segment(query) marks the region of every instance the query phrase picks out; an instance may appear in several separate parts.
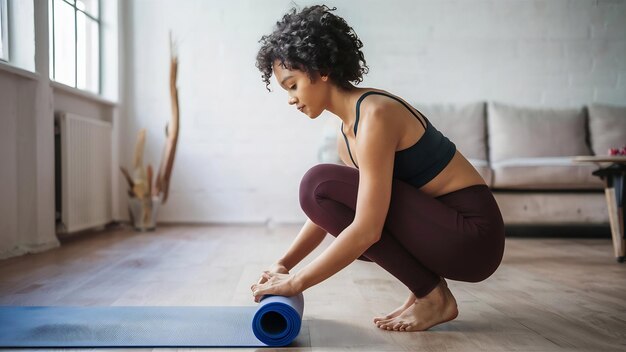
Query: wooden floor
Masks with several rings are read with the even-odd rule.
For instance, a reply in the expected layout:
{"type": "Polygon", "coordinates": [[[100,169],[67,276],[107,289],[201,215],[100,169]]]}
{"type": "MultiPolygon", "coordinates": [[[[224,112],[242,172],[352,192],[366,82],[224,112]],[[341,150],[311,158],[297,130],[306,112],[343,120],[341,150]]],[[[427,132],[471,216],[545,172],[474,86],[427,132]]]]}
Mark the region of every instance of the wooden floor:
{"type": "MultiPolygon", "coordinates": [[[[401,304],[409,290],[373,263],[357,262],[323,283],[305,291],[304,325],[296,345],[288,350],[311,351],[626,351],[626,264],[618,264],[613,257],[610,239],[562,239],[508,238],[503,263],[496,273],[486,281],[474,284],[450,281],[449,286],[457,298],[460,312],[458,319],[425,332],[407,333],[380,331],[371,321],[373,316],[387,312],[401,304]]],[[[284,251],[300,227],[294,226],[267,227],[259,226],[162,226],[154,233],[138,233],[128,229],[101,232],[70,240],[61,247],[47,252],[0,261],[0,305],[78,305],[82,306],[135,305],[180,305],[197,306],[254,305],[249,287],[264,269],[284,251]]],[[[315,254],[328,245],[332,239],[328,237],[315,254]]],[[[165,351],[189,351],[193,349],[158,349],[165,351]]],[[[153,349],[127,349],[136,352],[153,349]]]]}

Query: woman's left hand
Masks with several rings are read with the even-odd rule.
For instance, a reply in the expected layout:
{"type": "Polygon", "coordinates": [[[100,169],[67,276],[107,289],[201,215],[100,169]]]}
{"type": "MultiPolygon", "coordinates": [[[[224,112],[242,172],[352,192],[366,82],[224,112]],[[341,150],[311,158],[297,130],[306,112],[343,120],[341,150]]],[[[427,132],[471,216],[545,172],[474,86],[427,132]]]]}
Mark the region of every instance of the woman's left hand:
{"type": "Polygon", "coordinates": [[[297,295],[302,291],[293,276],[289,274],[274,273],[267,271],[263,271],[262,277],[268,280],[261,284],[258,283],[251,286],[255,302],[259,302],[263,295],[279,295],[287,297],[297,295]]]}

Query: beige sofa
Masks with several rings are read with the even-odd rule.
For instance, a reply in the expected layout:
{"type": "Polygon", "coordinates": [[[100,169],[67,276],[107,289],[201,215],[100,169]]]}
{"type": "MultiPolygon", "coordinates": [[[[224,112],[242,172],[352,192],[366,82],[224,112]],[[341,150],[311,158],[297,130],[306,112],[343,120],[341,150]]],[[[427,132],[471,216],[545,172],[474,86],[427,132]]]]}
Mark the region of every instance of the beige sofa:
{"type": "MultiPolygon", "coordinates": [[[[572,157],[579,155],[606,155],[610,147],[620,147],[626,144],[626,108],[606,105],[593,105],[587,108],[545,109],[522,107],[491,102],[479,102],[468,104],[442,104],[432,105],[414,104],[433,124],[456,144],[457,148],[478,170],[486,182],[493,190],[506,224],[561,225],[575,224],[604,225],[609,222],[602,181],[591,173],[598,168],[593,164],[572,163],[572,157]]],[[[334,162],[330,147],[326,147],[319,157],[324,162],[334,162]]]]}

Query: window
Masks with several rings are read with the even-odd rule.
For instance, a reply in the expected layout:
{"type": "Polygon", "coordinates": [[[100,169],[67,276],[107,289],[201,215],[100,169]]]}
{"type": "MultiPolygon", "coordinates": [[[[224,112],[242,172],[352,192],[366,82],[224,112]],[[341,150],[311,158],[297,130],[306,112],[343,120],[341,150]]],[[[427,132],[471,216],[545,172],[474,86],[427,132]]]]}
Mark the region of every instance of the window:
{"type": "Polygon", "coordinates": [[[0,0],[0,60],[8,61],[9,57],[8,56],[8,32],[7,9],[7,0],[0,0]]]}
{"type": "Polygon", "coordinates": [[[50,75],[53,80],[76,88],[90,91],[98,94],[100,90],[100,0],[49,0],[50,26],[50,75]]]}

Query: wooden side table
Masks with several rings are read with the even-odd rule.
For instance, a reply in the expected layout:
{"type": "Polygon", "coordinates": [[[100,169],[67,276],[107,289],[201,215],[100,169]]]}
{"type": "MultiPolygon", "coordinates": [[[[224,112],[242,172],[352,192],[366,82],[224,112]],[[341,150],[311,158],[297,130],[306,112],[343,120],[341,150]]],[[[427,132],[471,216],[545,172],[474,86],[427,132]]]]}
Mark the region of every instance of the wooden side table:
{"type": "Polygon", "coordinates": [[[593,172],[593,175],[600,177],[604,182],[605,186],[605,193],[607,202],[614,250],[615,256],[618,262],[623,263],[625,258],[626,244],[624,229],[624,220],[626,217],[625,208],[626,196],[625,182],[626,176],[626,156],[578,156],[573,159],[574,162],[594,163],[598,165],[599,169],[593,172]]]}

